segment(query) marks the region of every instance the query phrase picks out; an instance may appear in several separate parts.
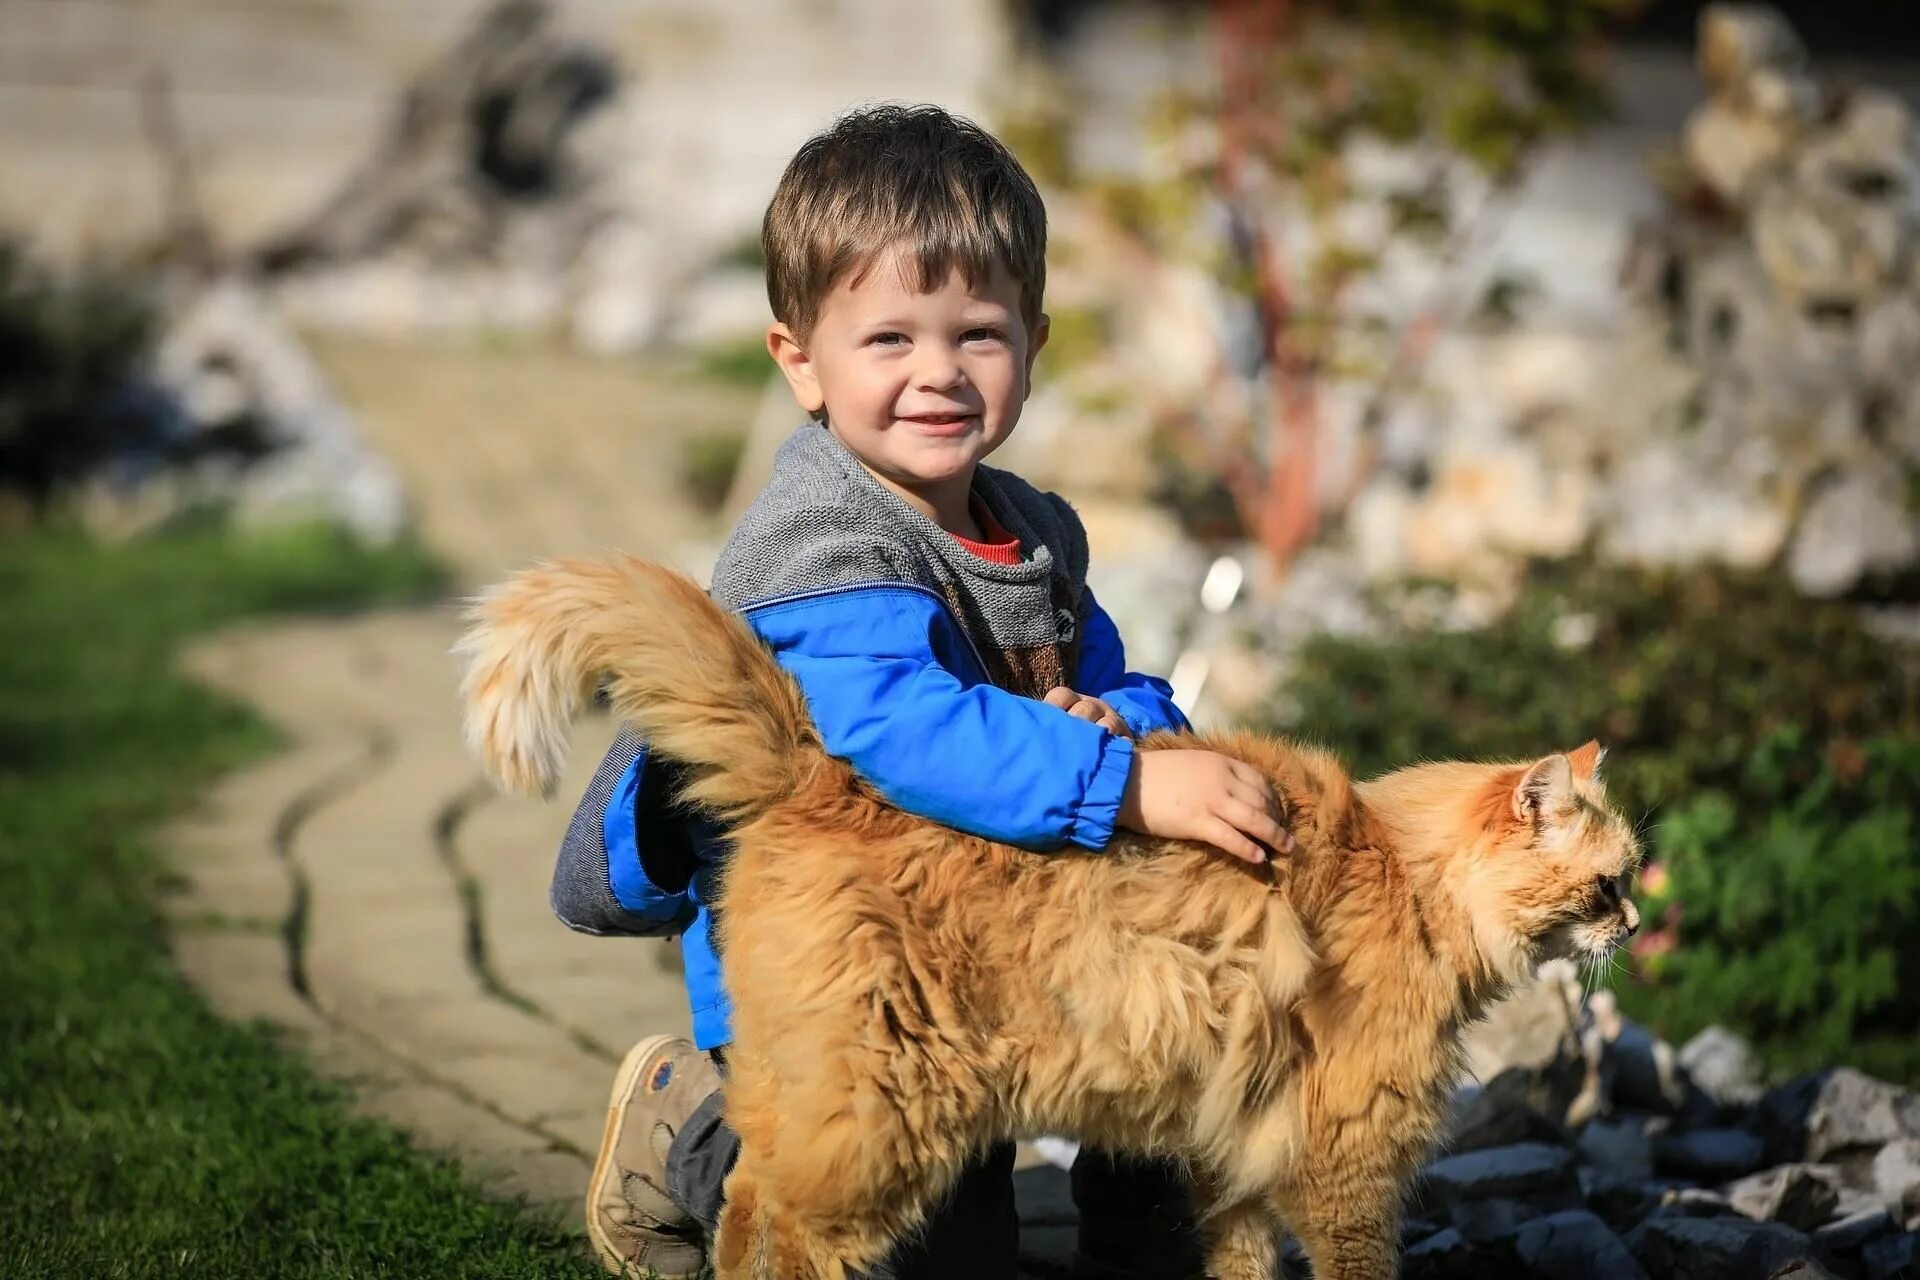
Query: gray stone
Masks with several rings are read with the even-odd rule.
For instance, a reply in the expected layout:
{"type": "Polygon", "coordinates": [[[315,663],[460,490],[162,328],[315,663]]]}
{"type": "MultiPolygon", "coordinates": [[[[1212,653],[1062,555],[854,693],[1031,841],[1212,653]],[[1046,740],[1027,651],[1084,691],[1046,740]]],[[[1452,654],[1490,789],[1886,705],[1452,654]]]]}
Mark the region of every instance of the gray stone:
{"type": "Polygon", "coordinates": [[[1790,24],[1778,11],[1766,5],[1715,3],[1704,8],[1699,21],[1697,59],[1701,73],[1714,94],[1736,94],[1756,72],[1764,70],[1799,70],[1808,63],[1806,48],[1790,24]]]}
{"type": "Polygon", "coordinates": [[[1526,1143],[1451,1156],[1431,1163],[1425,1170],[1426,1183],[1448,1200],[1466,1200],[1505,1195],[1524,1196],[1544,1186],[1575,1187],[1575,1156],[1563,1146],[1539,1143],[1526,1143]]]}
{"type": "Polygon", "coordinates": [[[1728,1201],[1743,1215],[1757,1220],[1779,1222],[1802,1231],[1812,1231],[1830,1220],[1837,1204],[1840,1179],[1839,1171],[1831,1166],[1796,1164],[1779,1166],[1738,1180],[1727,1188],[1728,1201]]]}
{"type": "Polygon", "coordinates": [[[1872,217],[1842,197],[1781,181],[1769,182],[1755,199],[1750,221],[1753,249],[1772,286],[1795,302],[1843,303],[1858,309],[1871,294],[1890,279],[1895,266],[1872,217]]]}
{"type": "Polygon", "coordinates": [[[1920,1212],[1920,1138],[1907,1137],[1891,1141],[1879,1151],[1873,1162],[1872,1169],[1875,1190],[1886,1202],[1890,1211],[1903,1222],[1911,1222],[1920,1212]]]}
{"type": "Polygon", "coordinates": [[[1516,1067],[1502,1072],[1484,1086],[1465,1086],[1454,1097],[1444,1148],[1450,1152],[1460,1153],[1527,1142],[1565,1143],[1568,1137],[1562,1126],[1535,1107],[1542,1106],[1564,1113],[1560,1094],[1551,1087],[1552,1071],[1536,1072],[1516,1067]]]}
{"type": "Polygon", "coordinates": [[[1595,1120],[1582,1127],[1575,1146],[1584,1160],[1608,1172],[1631,1178],[1647,1178],[1653,1173],[1652,1142],[1645,1119],[1630,1116],[1607,1120],[1595,1120]]]}
{"type": "Polygon", "coordinates": [[[1635,1023],[1622,1018],[1610,1031],[1604,1049],[1604,1057],[1612,1072],[1612,1096],[1616,1105],[1657,1114],[1671,1114],[1683,1105],[1687,1097],[1686,1083],[1672,1047],[1635,1023]]]}
{"type": "Polygon", "coordinates": [[[1758,1248],[1785,1255],[1809,1247],[1806,1235],[1778,1224],[1753,1222],[1740,1217],[1698,1218],[1672,1216],[1651,1218],[1627,1236],[1627,1245],[1655,1280],[1754,1280],[1750,1250],[1758,1248]]]}
{"type": "Polygon", "coordinates": [[[1570,1210],[1537,1218],[1519,1227],[1512,1246],[1520,1262],[1534,1272],[1564,1280],[1633,1280],[1646,1274],[1624,1242],[1598,1216],[1585,1210],[1570,1210]]]}
{"type": "Polygon", "coordinates": [[[1920,1232],[1907,1232],[1900,1234],[1887,1236],[1867,1244],[1861,1251],[1862,1270],[1867,1280],[1913,1280],[1920,1275],[1920,1232]]]}
{"type": "Polygon", "coordinates": [[[1871,571],[1898,569],[1912,562],[1920,551],[1920,527],[1907,507],[1899,479],[1891,467],[1876,465],[1873,469],[1848,473],[1823,486],[1810,500],[1788,553],[1787,568],[1797,588],[1811,596],[1834,596],[1843,593],[1871,571]]]}
{"type": "Polygon", "coordinates": [[[1708,1188],[1684,1185],[1667,1187],[1661,1191],[1659,1204],[1654,1216],[1705,1218],[1717,1218],[1740,1216],[1725,1195],[1708,1188]]]}
{"type": "Polygon", "coordinates": [[[1812,1240],[1817,1247],[1831,1254],[1843,1256],[1858,1252],[1867,1243],[1894,1232],[1897,1224],[1883,1207],[1851,1214],[1837,1219],[1812,1233],[1812,1240]]]}
{"type": "Polygon", "coordinates": [[[1911,1126],[1915,1119],[1912,1097],[1905,1089],[1844,1066],[1822,1076],[1805,1119],[1806,1156],[1815,1162],[1849,1148],[1867,1146],[1878,1147],[1904,1136],[1920,1136],[1911,1126]]]}
{"type": "Polygon", "coordinates": [[[1746,1130],[1727,1128],[1709,1128],[1659,1136],[1652,1142],[1655,1168],[1682,1176],[1717,1182],[1738,1178],[1759,1168],[1764,1163],[1764,1144],[1761,1138],[1746,1130]]]}
{"type": "Polygon", "coordinates": [[[1726,103],[1708,102],[1696,110],[1686,124],[1682,140],[1685,157],[1695,174],[1728,204],[1739,206],[1745,202],[1758,179],[1783,162],[1795,137],[1792,123],[1741,110],[1726,103]]]}
{"type": "Polygon", "coordinates": [[[1402,1259],[1402,1272],[1407,1280],[1451,1280],[1455,1276],[1470,1275],[1475,1249],[1457,1229],[1447,1227],[1405,1250],[1402,1259]]]}
{"type": "Polygon", "coordinates": [[[1717,1102],[1752,1102],[1761,1095],[1760,1069],[1746,1040],[1723,1027],[1710,1025],[1688,1040],[1677,1052],[1677,1060],[1692,1082],[1717,1102]]]}
{"type": "Polygon", "coordinates": [[[1920,1096],[1852,1069],[1844,1067],[1797,1078],[1766,1093],[1756,1114],[1767,1134],[1770,1163],[1804,1160],[1825,1163],[1841,1152],[1873,1152],[1900,1137],[1920,1137],[1920,1096]]]}
{"type": "Polygon", "coordinates": [[[1426,1167],[1421,1188],[1422,1204],[1443,1208],[1451,1224],[1471,1239],[1486,1239],[1511,1231],[1540,1213],[1580,1207],[1580,1194],[1575,1155],[1566,1147],[1542,1143],[1523,1143],[1447,1157],[1426,1167]]]}

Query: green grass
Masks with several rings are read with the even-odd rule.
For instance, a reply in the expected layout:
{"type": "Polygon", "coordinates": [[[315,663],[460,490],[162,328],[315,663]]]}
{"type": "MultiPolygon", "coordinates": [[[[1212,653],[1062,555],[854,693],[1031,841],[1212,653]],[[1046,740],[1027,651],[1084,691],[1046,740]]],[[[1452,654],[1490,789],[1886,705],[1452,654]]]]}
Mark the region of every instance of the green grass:
{"type": "Polygon", "coordinates": [[[190,636],[247,616],[421,598],[435,586],[436,572],[417,552],[364,550],[312,529],[243,538],[204,529],[109,549],[62,531],[0,537],[0,1230],[0,1275],[16,1280],[44,1277],[585,1277],[598,1274],[562,1230],[466,1189],[456,1168],[411,1152],[393,1129],[349,1115],[342,1091],[318,1079],[264,1029],[220,1022],[172,968],[153,901],[167,874],[154,849],[153,829],[221,773],[275,749],[275,735],[251,712],[176,675],[177,649],[190,636]]]}

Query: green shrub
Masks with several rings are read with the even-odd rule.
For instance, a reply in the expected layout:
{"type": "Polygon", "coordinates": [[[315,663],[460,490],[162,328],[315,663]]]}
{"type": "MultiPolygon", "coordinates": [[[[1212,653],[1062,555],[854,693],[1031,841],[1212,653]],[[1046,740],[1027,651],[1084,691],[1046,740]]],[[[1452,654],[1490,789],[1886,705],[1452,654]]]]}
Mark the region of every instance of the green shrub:
{"type": "Polygon", "coordinates": [[[96,272],[57,276],[33,264],[17,244],[0,237],[0,486],[20,493],[41,513],[60,491],[127,446],[154,446],[140,437],[151,429],[151,417],[135,403],[136,378],[151,340],[154,318],[147,299],[135,286],[96,272]]]}
{"type": "Polygon", "coordinates": [[[1641,1014],[1658,1025],[1694,1029],[1716,1020],[1739,1026],[1769,1046],[1776,1065],[1796,1070],[1847,1061],[1875,1073],[1912,1079],[1920,1074],[1920,944],[1920,857],[1913,817],[1920,800],[1920,736],[1906,734],[1821,748],[1796,730],[1782,730],[1754,753],[1737,790],[1710,791],[1675,810],[1659,829],[1657,873],[1642,878],[1641,905],[1659,926],[1634,963],[1645,979],[1631,993],[1641,1014]]]}
{"type": "Polygon", "coordinates": [[[1920,1082],[1920,1059],[1920,851],[1905,812],[1920,796],[1920,676],[1914,656],[1869,633],[1851,605],[1805,600],[1779,577],[1704,570],[1669,575],[1570,564],[1539,567],[1516,606],[1500,623],[1476,632],[1407,631],[1367,642],[1322,637],[1307,645],[1267,719],[1272,727],[1330,744],[1365,775],[1425,757],[1526,758],[1598,738],[1613,751],[1605,768],[1611,795],[1634,818],[1648,817],[1648,858],[1667,872],[1663,893],[1647,903],[1648,932],[1674,949],[1630,961],[1637,974],[1615,982],[1625,1008],[1676,1038],[1717,1020],[1749,1036],[1783,1070],[1813,1059],[1845,1059],[1920,1082]]]}

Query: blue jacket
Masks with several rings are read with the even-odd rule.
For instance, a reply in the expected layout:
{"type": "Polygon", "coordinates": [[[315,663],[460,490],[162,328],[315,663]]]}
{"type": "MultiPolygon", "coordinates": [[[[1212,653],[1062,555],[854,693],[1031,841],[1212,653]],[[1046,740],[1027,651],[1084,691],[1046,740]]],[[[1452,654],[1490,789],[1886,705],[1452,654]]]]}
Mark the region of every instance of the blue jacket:
{"type": "MultiPolygon", "coordinates": [[[[1134,755],[1133,743],[1055,708],[996,687],[943,599],[926,587],[880,581],[775,598],[747,605],[741,613],[800,685],[827,748],[901,809],[972,834],[1040,851],[1105,848],[1112,835],[1134,755]]],[[[570,926],[594,933],[681,934],[695,1042],[707,1049],[730,1041],[730,1006],[712,941],[711,895],[725,840],[670,805],[665,766],[630,739],[624,749],[617,743],[574,823],[578,834],[597,816],[600,847],[583,856],[573,833],[564,846],[553,899],[556,912],[570,926]],[[582,885],[590,898],[604,885],[612,903],[582,906],[582,885]]],[[[1137,734],[1188,727],[1163,681],[1126,671],[1122,644],[1111,618],[1088,596],[1082,614],[1075,690],[1107,701],[1137,734]]]]}

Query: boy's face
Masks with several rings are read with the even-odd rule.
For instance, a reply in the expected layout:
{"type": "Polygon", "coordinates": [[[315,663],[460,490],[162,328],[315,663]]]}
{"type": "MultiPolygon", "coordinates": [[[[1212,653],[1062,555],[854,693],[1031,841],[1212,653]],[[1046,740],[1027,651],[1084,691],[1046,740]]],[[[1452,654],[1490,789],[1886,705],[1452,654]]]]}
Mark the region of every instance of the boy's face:
{"type": "Polygon", "coordinates": [[[943,523],[953,500],[963,504],[975,467],[1011,434],[1028,390],[1033,360],[1046,338],[1046,318],[1031,335],[1021,317],[1019,288],[1001,265],[971,288],[957,270],[932,292],[915,292],[894,259],[882,256],[856,283],[842,282],[831,291],[804,346],[783,324],[769,330],[769,348],[800,402],[810,413],[825,407],[830,428],[873,474],[943,523]]]}

